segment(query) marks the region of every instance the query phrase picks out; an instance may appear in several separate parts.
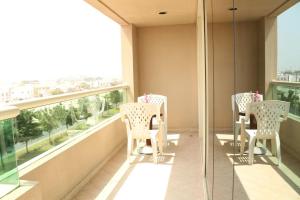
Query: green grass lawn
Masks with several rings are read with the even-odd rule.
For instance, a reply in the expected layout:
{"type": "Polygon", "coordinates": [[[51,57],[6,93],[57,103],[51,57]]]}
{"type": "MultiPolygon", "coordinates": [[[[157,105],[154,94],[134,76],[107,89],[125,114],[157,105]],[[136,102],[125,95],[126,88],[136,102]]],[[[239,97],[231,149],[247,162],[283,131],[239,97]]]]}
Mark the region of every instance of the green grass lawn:
{"type": "Polygon", "coordinates": [[[26,150],[24,150],[17,152],[17,161],[18,165],[20,165],[29,160],[45,152],[63,142],[70,138],[69,137],[67,133],[62,133],[64,134],[59,134],[56,136],[52,138],[52,143],[50,144],[48,139],[29,146],[29,151],[27,154],[26,150]]]}

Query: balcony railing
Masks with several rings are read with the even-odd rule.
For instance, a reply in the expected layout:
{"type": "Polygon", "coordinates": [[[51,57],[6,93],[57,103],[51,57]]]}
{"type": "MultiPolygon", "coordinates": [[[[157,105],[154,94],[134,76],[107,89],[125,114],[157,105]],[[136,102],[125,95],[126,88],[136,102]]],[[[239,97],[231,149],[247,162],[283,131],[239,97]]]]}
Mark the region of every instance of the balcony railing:
{"type": "Polygon", "coordinates": [[[14,106],[20,110],[20,114],[16,118],[16,125],[17,129],[15,135],[15,148],[17,160],[17,164],[22,168],[27,166],[29,164],[22,164],[30,160],[32,161],[38,159],[42,156],[66,144],[74,138],[88,132],[88,130],[109,118],[119,113],[119,105],[126,100],[126,85],[113,86],[113,87],[97,89],[66,94],[24,101],[11,105],[14,106]]]}
{"type": "Polygon", "coordinates": [[[272,99],[277,100],[285,101],[290,102],[290,117],[297,118],[295,119],[300,119],[300,82],[290,82],[276,81],[272,81],[272,99]]]}
{"type": "Polygon", "coordinates": [[[30,165],[34,162],[74,141],[74,140],[83,138],[92,133],[93,128],[101,127],[104,122],[119,113],[119,105],[127,100],[127,85],[120,85],[112,87],[90,90],[60,95],[43,98],[39,98],[25,101],[3,107],[0,108],[0,156],[1,160],[0,165],[0,198],[15,188],[19,185],[19,179],[18,170],[22,169],[30,165]]]}
{"type": "Polygon", "coordinates": [[[15,107],[4,107],[0,109],[0,198],[15,188],[19,185],[19,178],[17,168],[16,157],[16,153],[14,145],[14,137],[16,130],[16,122],[15,117],[19,114],[19,110],[15,107]]]}

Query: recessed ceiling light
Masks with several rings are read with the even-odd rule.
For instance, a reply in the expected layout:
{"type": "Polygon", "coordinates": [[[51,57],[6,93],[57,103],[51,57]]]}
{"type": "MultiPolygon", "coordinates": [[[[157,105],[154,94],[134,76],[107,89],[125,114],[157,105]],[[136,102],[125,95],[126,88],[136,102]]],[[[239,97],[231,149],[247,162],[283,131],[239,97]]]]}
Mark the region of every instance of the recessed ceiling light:
{"type": "Polygon", "coordinates": [[[167,11],[162,11],[158,12],[159,15],[163,15],[167,14],[167,11]]]}
{"type": "Polygon", "coordinates": [[[232,7],[232,8],[227,9],[230,11],[236,11],[238,9],[236,7],[232,7]]]}

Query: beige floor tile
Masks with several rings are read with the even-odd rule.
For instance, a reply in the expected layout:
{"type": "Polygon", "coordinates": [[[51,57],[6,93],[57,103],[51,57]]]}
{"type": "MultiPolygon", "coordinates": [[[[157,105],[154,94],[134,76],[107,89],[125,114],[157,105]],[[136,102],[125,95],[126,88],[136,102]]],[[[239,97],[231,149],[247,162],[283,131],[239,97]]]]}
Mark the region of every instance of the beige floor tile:
{"type": "Polygon", "coordinates": [[[133,200],[138,199],[161,200],[159,199],[176,200],[199,200],[203,199],[203,181],[201,171],[202,162],[201,143],[197,134],[183,133],[185,134],[173,133],[169,133],[168,138],[168,147],[164,156],[160,157],[160,163],[154,164],[152,160],[152,156],[133,156],[134,161],[131,165],[126,162],[126,148],[121,149],[90,181],[75,197],[79,200],[83,199],[87,200],[92,199],[116,199],[124,200],[128,199],[133,200]]]}
{"type": "Polygon", "coordinates": [[[214,199],[219,200],[226,200],[232,199],[232,190],[234,189],[233,195],[235,200],[264,200],[268,199],[273,200],[300,200],[300,189],[293,183],[289,179],[286,172],[286,168],[290,168],[292,173],[294,173],[294,177],[300,175],[299,171],[300,169],[300,162],[284,151],[282,151],[282,158],[284,167],[279,167],[274,163],[277,163],[277,157],[271,156],[269,152],[266,156],[255,156],[255,160],[253,165],[248,165],[248,155],[239,156],[239,155],[234,156],[233,145],[233,139],[232,134],[228,133],[229,134],[217,134],[214,149],[215,149],[214,166],[214,199]],[[233,160],[235,164],[233,167],[233,160]]]}

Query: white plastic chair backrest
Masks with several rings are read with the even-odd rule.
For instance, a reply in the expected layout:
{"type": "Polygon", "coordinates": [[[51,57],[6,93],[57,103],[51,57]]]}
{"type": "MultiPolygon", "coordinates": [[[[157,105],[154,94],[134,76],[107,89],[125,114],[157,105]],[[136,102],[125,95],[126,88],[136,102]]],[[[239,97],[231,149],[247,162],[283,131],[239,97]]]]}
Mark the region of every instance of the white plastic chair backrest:
{"type": "Polygon", "coordinates": [[[138,102],[143,103],[157,104],[158,105],[163,106],[163,117],[165,125],[167,126],[167,97],[162,95],[152,94],[147,94],[149,95],[145,95],[138,97],[138,102]]]}
{"type": "Polygon", "coordinates": [[[256,132],[257,137],[267,138],[274,137],[276,133],[277,134],[279,133],[280,125],[280,121],[281,123],[282,119],[287,119],[288,114],[289,110],[290,104],[289,102],[280,101],[276,100],[266,100],[268,101],[257,102],[248,104],[246,114],[246,119],[249,119],[250,114],[254,114],[255,117],[257,122],[257,134],[256,132]]]}
{"type": "Polygon", "coordinates": [[[263,101],[263,95],[254,93],[237,93],[239,94],[232,95],[232,111],[236,110],[235,109],[235,103],[237,104],[238,110],[239,112],[244,113],[246,112],[246,107],[248,103],[256,102],[260,102],[263,101]],[[257,99],[255,99],[256,97],[257,94],[257,99]]]}
{"type": "Polygon", "coordinates": [[[120,111],[122,116],[122,120],[126,122],[127,119],[129,123],[129,124],[125,123],[131,127],[127,127],[127,132],[130,131],[130,132],[134,138],[147,138],[149,137],[149,133],[150,121],[153,115],[157,116],[158,122],[160,119],[160,105],[141,103],[129,103],[121,105],[120,111]]]}

